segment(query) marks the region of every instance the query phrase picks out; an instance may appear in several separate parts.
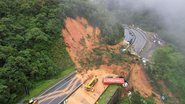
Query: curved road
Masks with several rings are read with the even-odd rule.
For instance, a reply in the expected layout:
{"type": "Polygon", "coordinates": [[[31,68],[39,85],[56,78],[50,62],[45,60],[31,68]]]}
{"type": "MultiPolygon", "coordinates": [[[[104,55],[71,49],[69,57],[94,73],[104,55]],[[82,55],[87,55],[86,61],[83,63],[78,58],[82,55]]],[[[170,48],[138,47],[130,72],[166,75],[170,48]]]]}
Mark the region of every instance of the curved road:
{"type": "Polygon", "coordinates": [[[134,49],[137,54],[140,55],[140,53],[144,47],[146,43],[146,41],[144,37],[143,38],[143,34],[139,33],[138,31],[134,29],[130,29],[130,31],[132,31],[135,36],[135,40],[133,44],[134,49]]]}
{"type": "Polygon", "coordinates": [[[142,58],[148,59],[153,51],[158,47],[156,46],[162,45],[157,42],[159,41],[165,43],[155,34],[150,34],[150,35],[145,32],[141,29],[140,28],[136,28],[132,27],[124,26],[125,38],[126,41],[130,43],[131,47],[135,54],[141,57],[142,58]]]}

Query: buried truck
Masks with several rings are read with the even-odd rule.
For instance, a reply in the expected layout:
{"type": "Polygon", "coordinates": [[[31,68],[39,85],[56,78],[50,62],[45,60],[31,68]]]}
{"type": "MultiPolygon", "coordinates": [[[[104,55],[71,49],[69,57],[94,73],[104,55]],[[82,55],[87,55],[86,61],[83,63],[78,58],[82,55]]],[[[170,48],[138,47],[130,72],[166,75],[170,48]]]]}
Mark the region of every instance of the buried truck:
{"type": "Polygon", "coordinates": [[[128,82],[123,78],[115,78],[111,77],[113,78],[109,77],[105,77],[107,78],[103,78],[102,83],[106,85],[116,84],[120,84],[124,87],[127,87],[128,86],[128,82]]]}

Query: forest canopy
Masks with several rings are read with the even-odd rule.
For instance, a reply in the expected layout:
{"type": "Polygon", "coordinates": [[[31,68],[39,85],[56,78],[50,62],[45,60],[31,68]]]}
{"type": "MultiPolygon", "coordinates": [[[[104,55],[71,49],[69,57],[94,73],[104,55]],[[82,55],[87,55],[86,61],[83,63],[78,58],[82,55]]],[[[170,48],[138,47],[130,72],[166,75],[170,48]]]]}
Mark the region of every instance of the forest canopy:
{"type": "MultiPolygon", "coordinates": [[[[62,61],[66,61],[62,68],[57,66],[52,59],[52,55],[49,53],[50,47],[54,42],[54,40],[60,37],[60,31],[62,23],[58,17],[59,10],[58,2],[53,0],[1,0],[0,3],[0,94],[0,104],[13,104],[25,94],[29,94],[29,88],[35,87],[33,83],[40,80],[48,79],[56,74],[63,69],[72,64],[69,63],[70,58],[66,59],[61,59],[62,61]]],[[[65,51],[65,47],[63,47],[63,51],[65,51]]],[[[68,54],[66,53],[64,56],[68,54]]]]}
{"type": "Polygon", "coordinates": [[[87,18],[93,26],[97,26],[101,28],[102,38],[102,43],[112,45],[117,43],[123,37],[123,33],[121,25],[117,22],[111,23],[109,20],[111,19],[108,14],[104,11],[100,11],[96,6],[92,4],[87,0],[29,0],[1,0],[0,3],[0,94],[0,104],[11,104],[16,102],[24,96],[29,94],[30,89],[36,87],[34,83],[42,80],[49,79],[54,76],[59,72],[73,65],[65,49],[65,45],[61,37],[60,33],[61,29],[64,25],[65,18],[69,16],[74,18],[77,16],[79,16],[87,18]],[[56,52],[51,49],[57,43],[61,43],[60,50],[56,52]],[[59,56],[60,56],[60,59],[55,59],[59,56]],[[58,55],[59,53],[62,55],[58,55]]]}

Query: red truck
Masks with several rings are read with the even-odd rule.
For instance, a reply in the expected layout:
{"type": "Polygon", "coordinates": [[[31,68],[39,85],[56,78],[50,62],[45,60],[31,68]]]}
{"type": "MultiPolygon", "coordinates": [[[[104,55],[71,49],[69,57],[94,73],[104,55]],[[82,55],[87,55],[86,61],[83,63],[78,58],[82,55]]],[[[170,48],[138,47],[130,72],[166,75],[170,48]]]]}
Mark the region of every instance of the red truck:
{"type": "Polygon", "coordinates": [[[127,87],[128,86],[128,82],[123,79],[125,78],[103,78],[102,83],[106,85],[115,84],[120,84],[124,86],[122,87],[127,87]]]}

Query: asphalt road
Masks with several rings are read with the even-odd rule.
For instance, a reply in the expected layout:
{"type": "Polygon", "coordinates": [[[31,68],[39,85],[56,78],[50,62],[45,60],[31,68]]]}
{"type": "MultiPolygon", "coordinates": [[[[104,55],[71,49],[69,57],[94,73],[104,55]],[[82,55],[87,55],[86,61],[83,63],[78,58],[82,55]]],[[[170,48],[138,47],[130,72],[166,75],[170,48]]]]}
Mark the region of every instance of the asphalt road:
{"type": "Polygon", "coordinates": [[[152,53],[159,45],[159,43],[158,45],[155,41],[154,43],[154,39],[156,41],[158,41],[158,38],[155,38],[154,34],[150,36],[146,34],[143,30],[139,29],[136,30],[141,33],[142,35],[143,33],[143,37],[144,35],[147,42],[143,52],[140,54],[140,56],[146,59],[148,59],[152,53]]]}
{"type": "Polygon", "coordinates": [[[60,81],[56,84],[50,88],[45,91],[41,94],[38,96],[42,96],[52,92],[55,91],[60,90],[58,89],[66,87],[69,82],[76,74],[77,73],[74,73],[68,76],[64,79],[60,81]]]}
{"type": "Polygon", "coordinates": [[[37,97],[35,98],[39,100],[39,104],[62,104],[72,93],[82,85],[82,81],[76,77],[76,73],[74,73],[70,75],[53,86],[47,90],[37,97]]]}
{"type": "Polygon", "coordinates": [[[136,30],[134,29],[130,29],[130,30],[135,36],[135,40],[133,44],[134,49],[137,54],[140,55],[140,53],[144,47],[146,43],[146,39],[144,38],[143,34],[142,34],[136,30]]]}
{"type": "Polygon", "coordinates": [[[140,56],[140,53],[144,47],[147,42],[145,36],[139,32],[134,28],[125,27],[125,40],[128,41],[133,48],[134,52],[139,56],[140,56]]]}
{"type": "Polygon", "coordinates": [[[152,53],[159,45],[164,44],[162,43],[163,41],[155,34],[149,35],[145,33],[142,29],[138,28],[131,27],[125,26],[124,25],[125,39],[125,40],[129,42],[132,48],[132,49],[136,54],[137,55],[141,57],[142,58],[148,59],[152,53]]]}

